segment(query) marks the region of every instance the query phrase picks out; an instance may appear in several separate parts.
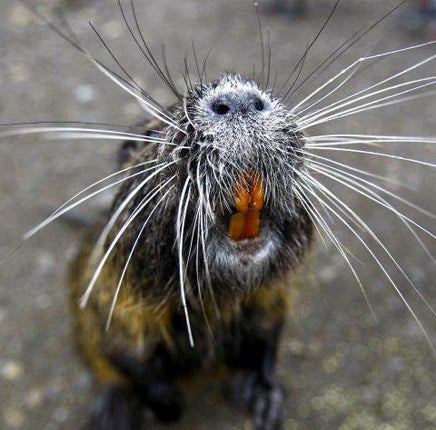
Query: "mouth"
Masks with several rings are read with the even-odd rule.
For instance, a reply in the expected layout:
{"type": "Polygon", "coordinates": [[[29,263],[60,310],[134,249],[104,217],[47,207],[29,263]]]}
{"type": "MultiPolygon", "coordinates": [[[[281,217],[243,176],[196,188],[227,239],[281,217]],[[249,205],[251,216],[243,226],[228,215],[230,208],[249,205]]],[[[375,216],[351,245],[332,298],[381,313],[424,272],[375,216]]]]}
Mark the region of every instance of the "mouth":
{"type": "Polygon", "coordinates": [[[246,242],[259,236],[261,212],[264,204],[265,193],[263,184],[259,176],[255,173],[251,172],[247,174],[243,174],[239,177],[234,186],[233,192],[235,212],[230,217],[228,229],[228,235],[231,240],[238,242],[246,242]]]}

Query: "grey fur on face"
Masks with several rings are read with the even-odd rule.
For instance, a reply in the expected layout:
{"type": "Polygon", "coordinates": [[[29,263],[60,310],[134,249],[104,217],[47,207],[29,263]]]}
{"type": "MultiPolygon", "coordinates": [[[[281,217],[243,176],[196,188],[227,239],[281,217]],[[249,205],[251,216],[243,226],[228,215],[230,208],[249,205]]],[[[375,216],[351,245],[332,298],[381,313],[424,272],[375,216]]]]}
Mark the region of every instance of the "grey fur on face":
{"type": "MultiPolygon", "coordinates": [[[[276,277],[282,276],[284,271],[297,264],[311,237],[311,224],[294,191],[294,184],[305,165],[305,159],[299,151],[304,145],[304,135],[297,131],[297,119],[280,100],[270,93],[261,90],[255,82],[243,79],[240,75],[227,74],[219,81],[195,87],[180,104],[173,107],[172,116],[178,126],[165,128],[167,140],[174,145],[155,148],[161,161],[174,163],[171,168],[161,174],[161,183],[172,175],[176,175],[175,188],[168,202],[157,209],[158,229],[166,232],[170,237],[156,241],[151,248],[157,249],[156,256],[150,255],[146,258],[162,262],[163,267],[176,266],[180,260],[187,278],[187,284],[202,289],[208,284],[213,285],[214,293],[223,290],[239,290],[247,292],[276,277]],[[260,217],[260,228],[258,237],[236,241],[229,237],[230,218],[235,212],[235,184],[246,174],[255,174],[263,184],[265,197],[260,217]],[[170,255],[168,246],[160,247],[159,243],[180,243],[171,250],[179,255],[170,255]]],[[[143,252],[150,253],[145,246],[143,252]]]]}

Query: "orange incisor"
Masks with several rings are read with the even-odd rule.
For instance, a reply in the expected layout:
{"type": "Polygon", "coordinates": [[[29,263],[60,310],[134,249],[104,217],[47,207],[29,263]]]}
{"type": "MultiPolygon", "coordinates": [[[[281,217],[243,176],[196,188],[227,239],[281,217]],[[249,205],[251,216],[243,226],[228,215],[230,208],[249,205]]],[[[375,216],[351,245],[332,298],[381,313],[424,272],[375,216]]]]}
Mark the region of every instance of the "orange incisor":
{"type": "Polygon", "coordinates": [[[231,216],[229,226],[229,237],[233,240],[240,240],[257,237],[259,235],[260,213],[264,203],[264,188],[259,176],[257,174],[251,173],[252,174],[240,176],[234,187],[234,197],[236,213],[231,216]]]}

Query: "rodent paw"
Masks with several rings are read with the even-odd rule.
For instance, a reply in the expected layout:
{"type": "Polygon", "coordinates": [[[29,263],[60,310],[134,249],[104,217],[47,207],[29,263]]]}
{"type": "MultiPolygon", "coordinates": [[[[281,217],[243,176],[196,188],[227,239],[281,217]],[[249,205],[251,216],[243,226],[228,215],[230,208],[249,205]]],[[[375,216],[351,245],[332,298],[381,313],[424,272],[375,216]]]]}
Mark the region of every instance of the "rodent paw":
{"type": "Polygon", "coordinates": [[[142,417],[142,410],[138,400],[132,393],[123,387],[115,386],[106,386],[92,411],[84,430],[136,430],[140,428],[142,417]]]}
{"type": "Polygon", "coordinates": [[[282,430],[285,417],[285,410],[284,406],[286,395],[282,384],[272,377],[267,380],[254,373],[250,373],[244,376],[239,393],[240,397],[252,421],[252,428],[255,430],[282,430]]]}
{"type": "Polygon", "coordinates": [[[148,386],[147,405],[161,422],[168,423],[172,423],[178,421],[183,412],[183,396],[177,386],[165,381],[155,381],[150,388],[148,386]]]}

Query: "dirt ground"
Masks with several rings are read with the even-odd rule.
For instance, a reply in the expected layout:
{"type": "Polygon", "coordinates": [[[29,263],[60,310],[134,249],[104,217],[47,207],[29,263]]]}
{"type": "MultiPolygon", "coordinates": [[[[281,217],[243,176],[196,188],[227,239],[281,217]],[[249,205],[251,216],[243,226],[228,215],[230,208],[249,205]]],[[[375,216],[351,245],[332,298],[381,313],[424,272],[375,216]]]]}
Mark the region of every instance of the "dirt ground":
{"type": "MultiPolygon", "coordinates": [[[[286,429],[339,429],[428,430],[436,428],[436,358],[409,310],[360,242],[336,221],[334,230],[350,251],[378,320],[376,324],[355,279],[332,245],[318,240],[315,252],[305,271],[305,281],[282,345],[278,373],[289,390],[286,429]]],[[[79,429],[94,398],[90,378],[76,357],[72,347],[64,279],[67,265],[79,246],[81,229],[62,221],[44,230],[0,266],[0,429],[79,429]]],[[[14,0],[2,0],[0,7],[0,123],[43,121],[89,121],[131,125],[144,116],[141,106],[105,78],[78,53],[14,0]]],[[[7,256],[27,231],[78,190],[114,170],[117,144],[112,141],[63,141],[26,137],[0,140],[0,258],[7,256]]],[[[158,54],[163,44],[177,83],[182,87],[183,56],[192,58],[191,39],[202,59],[210,51],[208,69],[210,78],[229,70],[249,74],[260,58],[256,14],[250,0],[149,0],[138,2],[138,12],[146,39],[158,54]]],[[[91,20],[132,73],[163,105],[173,100],[134,47],[122,20],[115,0],[37,0],[45,14],[58,16],[60,11],[83,44],[104,61],[112,61],[87,24],[91,20]]],[[[402,222],[354,191],[327,182],[373,229],[430,304],[436,308],[436,266],[402,222]]],[[[436,136],[436,102],[433,96],[353,116],[308,131],[312,134],[329,133],[362,133],[390,135],[436,136]]],[[[283,80],[320,27],[334,2],[330,0],[309,0],[308,14],[298,19],[274,12],[268,0],[259,2],[265,32],[271,35],[273,73],[283,80]]],[[[436,213],[435,170],[408,162],[360,154],[328,153],[333,158],[390,177],[395,182],[378,183],[432,212],[436,213]]],[[[307,74],[356,31],[378,19],[396,1],[344,0],[330,25],[308,55],[302,75],[307,74]]],[[[244,427],[244,415],[221,400],[220,387],[209,380],[188,392],[187,411],[177,429],[234,429],[244,427]]],[[[293,99],[291,104],[362,55],[401,48],[425,41],[422,35],[404,31],[404,8],[372,30],[370,34],[293,99]]],[[[389,57],[364,69],[337,94],[342,96],[371,85],[435,53],[433,46],[389,57]]],[[[398,288],[426,328],[430,339],[436,344],[436,318],[382,250],[367,237],[398,288]]],[[[436,145],[398,144],[386,148],[393,154],[436,162],[436,145]]],[[[435,233],[435,220],[396,202],[398,209],[435,233]]],[[[93,218],[108,202],[106,195],[79,209],[82,215],[93,218]]],[[[434,61],[411,74],[411,79],[434,75],[434,61]]],[[[420,233],[430,252],[436,252],[435,241],[420,233]]],[[[148,418],[146,428],[161,428],[148,418]]]]}

